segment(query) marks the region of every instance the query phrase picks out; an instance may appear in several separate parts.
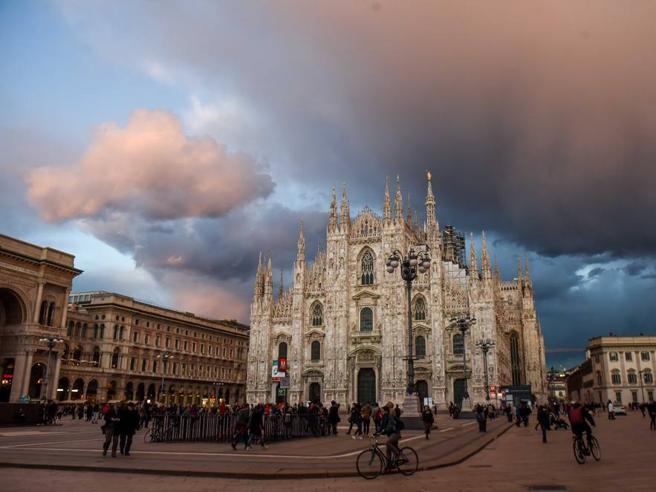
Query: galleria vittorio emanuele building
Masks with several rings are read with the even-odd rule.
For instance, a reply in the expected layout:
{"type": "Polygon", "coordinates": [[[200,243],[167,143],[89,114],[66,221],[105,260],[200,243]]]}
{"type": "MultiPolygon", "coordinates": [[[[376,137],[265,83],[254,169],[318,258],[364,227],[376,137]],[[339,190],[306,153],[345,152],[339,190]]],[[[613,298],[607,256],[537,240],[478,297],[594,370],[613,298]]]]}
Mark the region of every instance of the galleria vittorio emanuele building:
{"type": "Polygon", "coordinates": [[[532,393],[543,396],[545,381],[544,342],[535,309],[533,288],[527,265],[520,264],[516,278],[504,282],[497,268],[492,266],[485,236],[481,236],[479,254],[472,236],[466,256],[464,238],[451,227],[440,228],[435,211],[435,199],[428,173],[425,223],[420,225],[404,209],[399,181],[393,201],[386,184],[382,217],[366,206],[355,218],[351,217],[347,195],[343,191],[339,210],[334,189],[330,207],[325,251],[319,251],[312,262],[306,261],[305,242],[301,227],[291,287],[274,295],[272,261],[259,261],[251,310],[250,350],[248,363],[247,400],[252,403],[285,399],[292,403],[317,399],[342,402],[391,401],[402,403],[406,392],[408,337],[406,287],[397,268],[392,274],[386,270],[386,262],[395,249],[405,254],[412,247],[428,246],[432,261],[428,271],[419,274],[412,287],[412,313],[416,392],[440,405],[461,399],[464,386],[463,349],[466,355],[467,386],[473,403],[486,398],[483,355],[475,343],[488,339],[495,343],[487,355],[489,384],[493,399],[504,386],[530,385],[532,393]],[[451,321],[456,316],[474,316],[477,321],[463,337],[451,321]],[[283,379],[276,371],[278,362],[288,365],[283,379]]]}

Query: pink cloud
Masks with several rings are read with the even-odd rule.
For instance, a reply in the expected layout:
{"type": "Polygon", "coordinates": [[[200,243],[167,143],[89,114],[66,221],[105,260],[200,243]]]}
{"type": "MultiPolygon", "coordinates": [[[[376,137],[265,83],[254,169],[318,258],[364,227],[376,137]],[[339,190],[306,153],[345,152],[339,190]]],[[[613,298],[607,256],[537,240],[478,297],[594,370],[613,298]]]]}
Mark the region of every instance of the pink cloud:
{"type": "Polygon", "coordinates": [[[234,208],[271,193],[274,186],[270,176],[261,172],[256,162],[248,155],[241,153],[229,153],[224,145],[211,138],[192,138],[185,135],[178,119],[169,112],[140,109],[132,114],[127,125],[123,129],[114,123],[107,123],[100,126],[88,150],[80,161],[69,166],[51,166],[36,168],[27,175],[28,199],[46,220],[53,221],[84,217],[98,217],[109,212],[125,212],[151,219],[170,219],[190,217],[219,217],[234,208]]]}

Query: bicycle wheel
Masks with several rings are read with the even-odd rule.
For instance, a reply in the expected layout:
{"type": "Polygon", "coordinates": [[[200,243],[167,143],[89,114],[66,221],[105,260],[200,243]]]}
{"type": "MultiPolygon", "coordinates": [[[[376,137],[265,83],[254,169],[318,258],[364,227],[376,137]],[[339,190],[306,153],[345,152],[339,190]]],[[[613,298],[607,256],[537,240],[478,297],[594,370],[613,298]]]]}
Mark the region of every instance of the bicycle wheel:
{"type": "Polygon", "coordinates": [[[151,435],[151,431],[148,427],[144,433],[144,438],[143,436],[144,442],[145,443],[149,442],[152,440],[151,435]]]}
{"type": "Polygon", "coordinates": [[[578,438],[578,439],[573,440],[573,450],[576,461],[580,464],[585,464],[585,458],[584,445],[582,439],[578,438]]]}
{"type": "Polygon", "coordinates": [[[592,455],[595,460],[595,461],[599,461],[601,458],[601,451],[599,443],[597,439],[593,436],[590,437],[589,447],[592,455]]]}
{"type": "Polygon", "coordinates": [[[418,464],[419,462],[418,455],[414,449],[410,447],[405,447],[400,450],[399,456],[397,460],[397,466],[400,472],[404,475],[408,476],[414,474],[418,469],[418,464]]]}
{"type": "Polygon", "coordinates": [[[383,466],[383,458],[377,450],[372,449],[368,449],[361,452],[356,459],[356,467],[359,474],[366,479],[374,479],[382,472],[383,466]]]}

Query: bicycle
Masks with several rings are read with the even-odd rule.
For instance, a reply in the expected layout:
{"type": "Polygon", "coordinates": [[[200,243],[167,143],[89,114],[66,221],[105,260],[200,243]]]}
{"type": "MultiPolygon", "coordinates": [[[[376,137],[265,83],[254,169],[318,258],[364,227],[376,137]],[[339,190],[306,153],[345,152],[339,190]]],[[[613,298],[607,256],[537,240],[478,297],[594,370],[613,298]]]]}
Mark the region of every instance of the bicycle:
{"type": "Polygon", "coordinates": [[[409,476],[415,473],[418,469],[419,462],[417,453],[412,447],[403,447],[394,461],[390,463],[378,442],[378,435],[374,434],[370,439],[372,445],[367,449],[363,450],[356,458],[356,467],[359,474],[366,479],[374,479],[380,475],[385,470],[395,468],[404,475],[409,476]]]}
{"type": "Polygon", "coordinates": [[[587,444],[582,435],[580,434],[573,436],[573,452],[577,463],[584,464],[586,460],[586,456],[592,455],[595,461],[599,461],[601,458],[601,449],[598,441],[594,436],[590,435],[587,438],[587,444]]]}

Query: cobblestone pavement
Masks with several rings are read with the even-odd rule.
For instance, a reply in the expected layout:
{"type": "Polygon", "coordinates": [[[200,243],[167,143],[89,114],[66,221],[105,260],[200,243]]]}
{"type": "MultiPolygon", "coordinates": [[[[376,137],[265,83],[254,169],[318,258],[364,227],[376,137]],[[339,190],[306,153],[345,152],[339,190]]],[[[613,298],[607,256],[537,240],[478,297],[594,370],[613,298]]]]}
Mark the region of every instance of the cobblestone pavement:
{"type": "MultiPolygon", "coordinates": [[[[51,492],[69,490],[73,486],[77,489],[98,491],[137,490],[144,492],[155,490],[159,492],[187,490],[202,491],[226,487],[230,490],[275,491],[315,490],[319,491],[338,490],[343,491],[374,487],[378,490],[398,490],[403,487],[412,490],[429,490],[470,491],[475,488],[509,491],[542,490],[599,491],[654,491],[653,453],[656,443],[656,432],[650,432],[648,419],[643,419],[639,412],[609,422],[602,413],[597,419],[598,425],[594,432],[601,444],[603,456],[600,462],[589,461],[584,465],[578,465],[574,460],[571,448],[571,434],[567,431],[550,432],[548,444],[542,444],[539,431],[535,431],[532,425],[527,428],[513,428],[473,457],[458,465],[419,473],[411,477],[392,475],[380,477],[372,482],[357,478],[333,478],[298,480],[244,480],[213,478],[181,477],[120,473],[32,470],[16,468],[2,468],[2,492],[13,492],[45,488],[51,492]]],[[[0,438],[4,443],[3,430],[0,428],[0,438]]],[[[323,441],[317,440],[315,445],[319,447],[323,441]]],[[[250,456],[243,456],[244,461],[251,460],[250,456]]],[[[252,466],[260,466],[257,460],[252,466]]]]}

